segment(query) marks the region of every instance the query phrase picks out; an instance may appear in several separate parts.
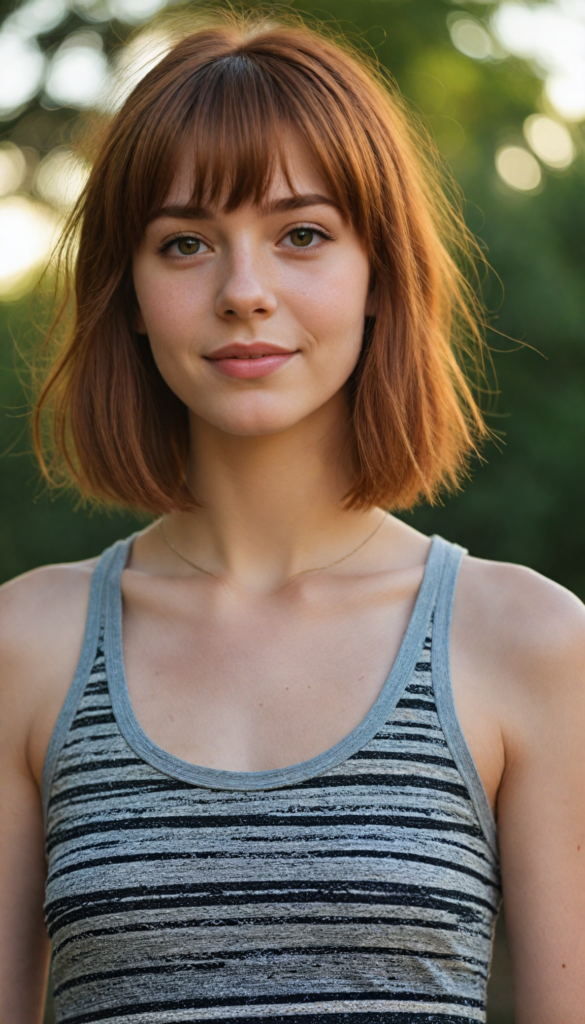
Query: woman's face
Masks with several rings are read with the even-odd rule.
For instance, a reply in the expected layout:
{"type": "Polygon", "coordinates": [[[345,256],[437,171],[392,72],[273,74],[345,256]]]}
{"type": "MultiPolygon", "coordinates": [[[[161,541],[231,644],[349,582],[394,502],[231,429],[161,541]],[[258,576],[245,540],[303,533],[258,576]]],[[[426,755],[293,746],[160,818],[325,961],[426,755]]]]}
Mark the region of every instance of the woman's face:
{"type": "Polygon", "coordinates": [[[287,430],[327,404],[343,387],[356,364],[362,344],[370,271],[365,247],[353,228],[344,220],[302,145],[293,139],[289,155],[289,174],[297,194],[294,198],[283,174],[277,172],[262,206],[246,205],[226,214],[219,209],[189,209],[191,183],[189,162],[185,161],[165,206],[150,222],[132,263],[139,310],[136,329],[148,335],[156,363],[166,382],[193,414],[225,433],[253,436],[287,430]]]}

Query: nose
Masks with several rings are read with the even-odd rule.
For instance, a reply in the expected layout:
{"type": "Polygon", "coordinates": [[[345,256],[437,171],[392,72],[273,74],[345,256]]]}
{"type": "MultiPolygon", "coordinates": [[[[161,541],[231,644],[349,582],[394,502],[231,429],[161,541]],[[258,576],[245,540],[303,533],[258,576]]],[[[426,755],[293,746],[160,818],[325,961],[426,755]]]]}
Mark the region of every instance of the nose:
{"type": "Polygon", "coordinates": [[[253,252],[251,245],[243,245],[236,250],[232,250],[226,263],[224,276],[216,300],[216,312],[221,318],[229,320],[248,320],[256,318],[264,319],[272,315],[276,308],[276,298],[268,280],[267,270],[261,257],[253,252]]]}

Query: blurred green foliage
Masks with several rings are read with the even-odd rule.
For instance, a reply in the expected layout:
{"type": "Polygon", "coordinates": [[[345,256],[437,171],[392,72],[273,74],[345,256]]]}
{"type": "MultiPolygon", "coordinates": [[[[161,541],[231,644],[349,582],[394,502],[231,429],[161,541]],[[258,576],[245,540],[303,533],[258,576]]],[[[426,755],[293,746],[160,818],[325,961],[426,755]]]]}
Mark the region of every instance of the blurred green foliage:
{"type": "MultiPolygon", "coordinates": [[[[445,22],[454,5],[441,0],[322,0],[318,9],[301,1],[294,8],[338,25],[375,54],[394,77],[411,105],[430,130],[465,194],[467,222],[483,243],[494,271],[486,281],[485,294],[497,332],[489,335],[500,394],[489,422],[502,441],[485,445],[483,464],[474,464],[472,478],[464,491],[435,508],[420,508],[406,518],[424,531],[436,531],[467,546],[474,555],[522,562],[554,578],[585,598],[585,536],[583,531],[585,426],[585,289],[583,282],[585,223],[585,163],[581,149],[573,166],[565,172],[544,171],[545,186],[539,194],[514,193],[497,178],[493,156],[500,143],[521,141],[523,120],[537,109],[542,85],[527,64],[511,57],[497,62],[478,62],[455,50],[445,22]]],[[[4,414],[0,430],[0,481],[3,497],[1,508],[0,575],[4,579],[42,563],[90,556],[136,525],[131,516],[78,509],[70,496],[51,497],[40,482],[30,453],[22,391],[17,378],[12,336],[27,332],[28,299],[0,310],[0,393],[4,414]]],[[[26,141],[31,135],[46,142],[67,136],[76,120],[72,111],[46,111],[34,105],[16,125],[6,126],[6,136],[26,141]]],[[[466,8],[475,15],[489,10],[489,5],[472,3],[466,8]]],[[[71,19],[56,33],[60,37],[75,27],[71,19]]],[[[113,39],[121,34],[118,26],[109,29],[113,39]]]]}

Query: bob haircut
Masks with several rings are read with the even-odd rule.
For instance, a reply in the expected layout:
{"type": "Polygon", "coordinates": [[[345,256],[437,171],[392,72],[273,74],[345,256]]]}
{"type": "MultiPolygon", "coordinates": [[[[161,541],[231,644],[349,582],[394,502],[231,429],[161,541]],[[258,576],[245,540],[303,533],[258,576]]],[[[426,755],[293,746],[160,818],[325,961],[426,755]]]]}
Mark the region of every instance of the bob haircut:
{"type": "Polygon", "coordinates": [[[369,251],[374,318],[367,318],[361,355],[348,385],[353,438],[354,483],[345,499],[346,507],[409,508],[422,498],[432,501],[442,487],[456,486],[477,438],[486,431],[458,356],[479,348],[478,303],[460,267],[460,256],[473,256],[474,242],[442,187],[429,140],[412,126],[400,100],[375,66],[347,45],[301,24],[226,14],[183,37],[138,84],[105,129],[87,185],[70,220],[67,236],[76,248],[74,304],[66,297],[55,322],[67,329],[42,389],[34,416],[35,445],[45,475],[55,483],[73,483],[90,499],[127,505],[156,514],[199,507],[183,479],[189,441],[187,409],[164,382],[154,362],[147,338],[136,333],[131,258],[152,212],[164,205],[186,146],[193,154],[193,205],[221,203],[226,211],[263,200],[277,162],[286,172],[286,146],[292,128],[303,139],[342,214],[356,229],[369,251]]]}

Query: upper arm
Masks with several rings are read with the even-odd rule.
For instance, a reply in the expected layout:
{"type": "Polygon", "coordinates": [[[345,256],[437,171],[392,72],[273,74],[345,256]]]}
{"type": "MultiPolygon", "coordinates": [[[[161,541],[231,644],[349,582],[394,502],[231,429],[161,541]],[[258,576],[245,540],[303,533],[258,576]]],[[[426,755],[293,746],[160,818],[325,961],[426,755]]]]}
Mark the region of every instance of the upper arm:
{"type": "Polygon", "coordinates": [[[499,724],[503,754],[503,771],[497,797],[497,818],[506,919],[512,958],[517,1024],[583,1024],[585,1020],[585,606],[566,590],[528,570],[512,566],[488,566],[485,570],[482,601],[471,600],[460,617],[473,630],[471,615],[476,611],[476,650],[482,651],[481,681],[489,688],[488,717],[499,724]]]}
{"type": "Polygon", "coordinates": [[[512,703],[508,732],[506,766],[497,803],[504,892],[516,990],[518,1024],[576,1024],[585,1022],[585,610],[561,596],[536,612],[540,636],[529,630],[533,649],[525,651],[518,696],[512,703]]]}
{"type": "Polygon", "coordinates": [[[60,567],[37,571],[0,589],[0,1020],[16,1024],[32,1024],[42,1019],[48,959],[48,941],[43,920],[43,900],[45,877],[44,832],[40,790],[40,779],[46,746],[70,684],[81,646],[92,568],[60,567]]]}
{"type": "Polygon", "coordinates": [[[38,789],[21,754],[19,722],[9,738],[5,727],[0,732],[0,1019],[15,1024],[31,1024],[41,1019],[48,960],[48,941],[44,927],[42,911],[45,874],[42,810],[38,789]]]}

